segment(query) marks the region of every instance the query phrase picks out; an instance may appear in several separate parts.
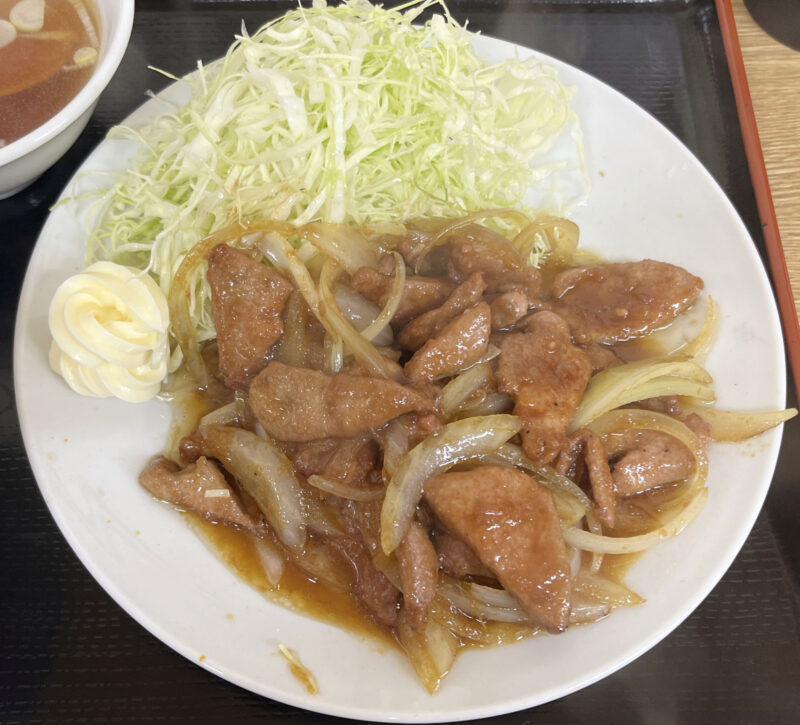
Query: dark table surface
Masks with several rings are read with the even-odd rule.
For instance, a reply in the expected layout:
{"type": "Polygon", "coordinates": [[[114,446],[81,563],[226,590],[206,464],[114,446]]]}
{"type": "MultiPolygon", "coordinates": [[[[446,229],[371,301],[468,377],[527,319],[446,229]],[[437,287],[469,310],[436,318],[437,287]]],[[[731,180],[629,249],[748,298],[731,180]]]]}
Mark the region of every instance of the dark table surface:
{"type": "MultiPolygon", "coordinates": [[[[15,407],[11,365],[15,311],[27,261],[49,209],[78,166],[109,130],[143,101],[146,90],[158,90],[167,80],[145,69],[150,64],[179,75],[192,70],[196,59],[211,60],[224,52],[244,17],[251,29],[292,5],[275,2],[212,2],[197,0],[137,0],[134,30],[127,53],[82,136],[64,158],[27,190],[0,204],[4,232],[0,237],[4,263],[0,268],[0,459],[2,548],[0,590],[0,723],[67,722],[71,723],[271,721],[315,722],[328,719],[263,699],[224,682],[167,648],[130,618],[92,579],[62,538],[40,496],[22,445],[15,407]]],[[[800,420],[786,425],[782,454],[766,504],[735,563],[701,606],[668,638],[629,666],[589,688],[532,710],[495,719],[507,723],[800,723],[800,487],[796,471],[800,448],[800,420]]],[[[470,28],[538,49],[573,64],[608,82],[648,110],[685,142],[714,175],[742,216],[763,256],[763,246],[713,1],[605,0],[451,2],[455,17],[470,20],[470,28]]]]}

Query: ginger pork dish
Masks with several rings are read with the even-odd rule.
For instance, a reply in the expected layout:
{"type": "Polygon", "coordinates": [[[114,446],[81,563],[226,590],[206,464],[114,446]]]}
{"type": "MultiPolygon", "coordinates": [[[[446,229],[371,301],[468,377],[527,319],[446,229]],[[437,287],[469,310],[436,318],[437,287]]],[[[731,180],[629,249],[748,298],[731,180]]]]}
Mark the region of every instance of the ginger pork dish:
{"type": "Polygon", "coordinates": [[[545,218],[529,223],[518,212],[506,210],[458,218],[418,220],[389,231],[316,224],[294,227],[285,223],[238,224],[203,239],[183,260],[170,295],[172,324],[185,357],[175,400],[184,410],[182,429],[164,455],[153,458],[138,480],[152,495],[219,527],[235,529],[238,545],[256,554],[265,568],[261,588],[278,594],[304,580],[304,597],[323,601],[335,592],[350,599],[359,616],[386,632],[404,649],[426,687],[433,693],[462,646],[495,644],[595,621],[615,608],[642,601],[624,586],[620,560],[680,532],[699,511],[706,497],[706,448],[712,438],[740,439],[777,423],[783,416],[745,416],[713,410],[713,382],[700,363],[714,338],[714,302],[699,303],[704,281],[683,268],[654,260],[617,263],[590,262],[577,251],[577,227],[565,219],[545,218]],[[187,316],[197,273],[210,285],[216,341],[200,343],[187,316]],[[685,310],[705,304],[698,332],[675,349],[665,350],[657,331],[679,324],[685,310]],[[307,267],[295,251],[306,239],[329,252],[307,267]],[[529,264],[535,238],[546,237],[552,252],[540,269],[529,264]],[[512,240],[486,225],[494,216],[514,220],[522,227],[512,240]]]}

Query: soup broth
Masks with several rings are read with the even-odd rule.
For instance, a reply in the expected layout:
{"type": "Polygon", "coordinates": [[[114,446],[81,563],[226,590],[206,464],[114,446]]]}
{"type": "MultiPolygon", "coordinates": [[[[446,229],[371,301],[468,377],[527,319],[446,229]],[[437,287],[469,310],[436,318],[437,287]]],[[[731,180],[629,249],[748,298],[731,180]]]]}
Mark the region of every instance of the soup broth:
{"type": "Polygon", "coordinates": [[[35,0],[0,0],[0,24],[4,24],[6,44],[0,47],[0,146],[10,143],[30,132],[48,120],[64,107],[84,86],[93,72],[99,51],[97,15],[93,3],[83,0],[45,0],[39,3],[35,0]],[[35,21],[29,25],[30,15],[21,15],[14,8],[23,4],[27,5],[26,11],[44,7],[40,25],[35,21]]]}

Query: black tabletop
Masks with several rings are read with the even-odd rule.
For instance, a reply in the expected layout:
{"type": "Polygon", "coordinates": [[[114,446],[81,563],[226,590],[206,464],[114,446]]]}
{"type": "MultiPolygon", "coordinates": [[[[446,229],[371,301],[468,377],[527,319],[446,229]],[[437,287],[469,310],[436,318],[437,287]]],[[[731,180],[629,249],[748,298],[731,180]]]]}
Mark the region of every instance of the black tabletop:
{"type": "MultiPolygon", "coordinates": [[[[222,681],[170,650],[131,619],[92,579],[62,538],[40,496],[22,444],[14,402],[11,362],[15,313],[26,264],[50,207],[86,155],[101,141],[108,129],[144,101],[146,91],[162,88],[168,80],[147,70],[149,64],[180,75],[193,69],[196,59],[210,60],[223,54],[244,19],[252,29],[293,5],[275,1],[137,0],[134,28],[128,51],[83,134],[65,157],[28,189],[0,204],[2,264],[0,268],[0,459],[2,548],[0,590],[0,723],[70,722],[74,723],[271,721],[316,722],[329,719],[269,701],[222,681]]],[[[532,710],[495,719],[506,723],[800,723],[800,483],[796,468],[800,455],[800,420],[787,424],[780,462],[763,511],[735,563],[701,606],[669,637],[638,660],[593,686],[532,710]]],[[[590,72],[632,98],[678,135],[710,170],[740,213],[763,257],[762,240],[713,0],[487,0],[449,3],[454,15],[482,32],[536,48],[590,72]]]]}

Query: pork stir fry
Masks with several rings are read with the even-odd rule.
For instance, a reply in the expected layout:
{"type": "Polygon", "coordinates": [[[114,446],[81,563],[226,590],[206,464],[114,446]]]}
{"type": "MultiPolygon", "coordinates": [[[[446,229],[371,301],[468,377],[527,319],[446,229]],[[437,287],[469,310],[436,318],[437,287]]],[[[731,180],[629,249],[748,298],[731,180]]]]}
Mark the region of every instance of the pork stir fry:
{"type": "MultiPolygon", "coordinates": [[[[421,675],[436,657],[425,649],[456,650],[459,645],[513,639],[521,632],[561,632],[571,624],[599,618],[621,602],[603,590],[600,563],[611,542],[642,531],[644,517],[657,529],[665,500],[680,500],[680,511],[697,504],[710,429],[701,416],[684,414],[679,396],[663,394],[657,385],[638,383],[608,406],[599,387],[613,389],[629,370],[641,379],[642,361],[627,361],[616,343],[642,338],[668,324],[698,300],[704,283],[682,268],[653,260],[573,266],[564,254],[537,270],[522,250],[503,235],[471,221],[443,235],[433,223],[407,227],[406,234],[382,236],[382,250],[371,266],[327,267],[301,273],[291,266],[291,249],[282,252],[285,265],[264,260],[258,247],[238,248],[222,242],[205,252],[218,340],[203,355],[217,381],[217,409],[180,443],[180,460],[155,459],[141,474],[140,482],[155,498],[275,545],[287,563],[359,600],[365,615],[393,631],[421,675]],[[358,333],[386,311],[386,325],[364,337],[358,333]],[[345,314],[343,299],[362,316],[345,314]],[[587,419],[589,405],[605,405],[587,419]]],[[[678,355],[657,364],[696,365],[678,355]]],[[[426,683],[432,690],[448,667],[441,667],[426,683]]]]}

